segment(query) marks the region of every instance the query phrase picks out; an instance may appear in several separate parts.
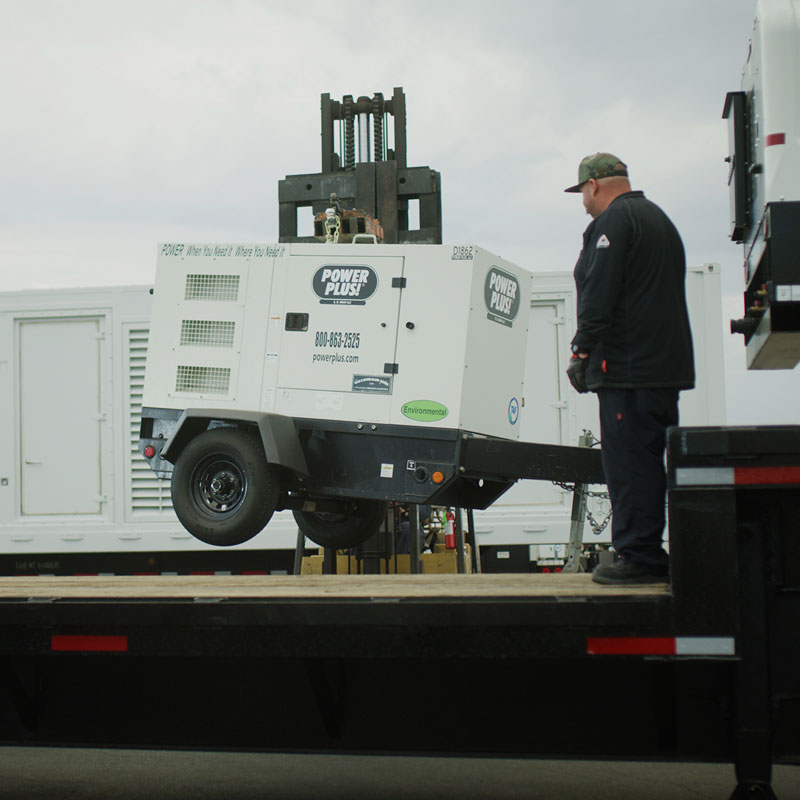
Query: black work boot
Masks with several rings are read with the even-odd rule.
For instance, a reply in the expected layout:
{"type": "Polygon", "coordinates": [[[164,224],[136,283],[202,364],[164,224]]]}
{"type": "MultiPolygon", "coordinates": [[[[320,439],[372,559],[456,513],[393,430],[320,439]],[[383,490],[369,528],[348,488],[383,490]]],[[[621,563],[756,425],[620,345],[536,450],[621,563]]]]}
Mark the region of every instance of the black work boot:
{"type": "Polygon", "coordinates": [[[669,581],[668,567],[652,567],[635,563],[621,557],[611,565],[597,565],[592,574],[592,580],[597,583],[609,585],[627,585],[665,583],[669,581]]]}

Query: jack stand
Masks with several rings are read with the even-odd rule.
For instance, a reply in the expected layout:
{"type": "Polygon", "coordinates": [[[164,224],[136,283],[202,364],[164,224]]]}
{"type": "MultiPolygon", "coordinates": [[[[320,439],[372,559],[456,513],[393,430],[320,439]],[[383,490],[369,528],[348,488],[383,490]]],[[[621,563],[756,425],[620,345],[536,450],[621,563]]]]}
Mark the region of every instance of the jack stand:
{"type": "Polygon", "coordinates": [[[337,552],[335,548],[323,548],[324,557],[323,560],[323,574],[332,575],[337,574],[337,552]]]}
{"type": "Polygon", "coordinates": [[[472,554],[472,571],[475,573],[482,573],[481,564],[480,553],[476,539],[473,509],[469,508],[467,511],[467,543],[470,546],[472,554]]]}
{"type": "Polygon", "coordinates": [[[390,509],[381,528],[360,547],[359,559],[361,560],[361,567],[359,571],[366,575],[375,574],[381,574],[381,561],[385,561],[388,569],[388,563],[394,551],[394,514],[390,509]]]}
{"type": "Polygon", "coordinates": [[[410,565],[409,570],[411,574],[417,574],[423,571],[420,559],[420,538],[419,533],[420,529],[419,508],[418,504],[409,504],[408,508],[409,522],[409,543],[410,565]]]}
{"type": "Polygon", "coordinates": [[[465,548],[465,542],[462,517],[462,508],[455,508],[455,534],[457,565],[457,570],[458,574],[464,574],[466,571],[465,548]]]}
{"type": "MultiPolygon", "coordinates": [[[[581,557],[583,550],[583,537],[586,513],[586,506],[587,484],[575,483],[573,489],[574,493],[571,513],[570,538],[566,550],[566,561],[562,573],[577,573],[585,571],[581,563],[581,557]]],[[[594,444],[595,440],[591,432],[585,430],[579,438],[578,445],[582,447],[590,447],[594,444]]]]}
{"type": "Polygon", "coordinates": [[[293,572],[294,575],[300,575],[302,570],[302,561],[304,556],[305,546],[305,536],[302,531],[298,527],[296,546],[294,559],[293,572]]]}

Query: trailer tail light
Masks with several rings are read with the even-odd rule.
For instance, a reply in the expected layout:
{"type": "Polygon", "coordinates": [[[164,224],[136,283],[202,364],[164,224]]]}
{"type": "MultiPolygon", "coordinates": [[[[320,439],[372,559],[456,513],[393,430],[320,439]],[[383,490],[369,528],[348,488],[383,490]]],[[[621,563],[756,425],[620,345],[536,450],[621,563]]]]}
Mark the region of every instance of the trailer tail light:
{"type": "Polygon", "coordinates": [[[149,445],[144,448],[144,456],[148,459],[153,458],[156,452],[154,446],[149,445]]]}

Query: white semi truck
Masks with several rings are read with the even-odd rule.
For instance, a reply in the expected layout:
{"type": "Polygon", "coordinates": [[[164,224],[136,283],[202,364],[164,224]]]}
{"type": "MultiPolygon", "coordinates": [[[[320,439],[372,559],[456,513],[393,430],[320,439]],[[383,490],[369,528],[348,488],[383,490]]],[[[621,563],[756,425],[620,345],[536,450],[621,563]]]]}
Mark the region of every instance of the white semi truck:
{"type": "Polygon", "coordinates": [[[797,180],[800,169],[800,99],[797,88],[800,69],[800,10],[793,0],[773,0],[758,4],[739,90],[727,94],[722,117],[728,120],[730,148],[728,157],[732,240],[743,245],[745,289],[743,318],[731,321],[731,331],[745,336],[748,369],[792,369],[800,360],[800,268],[797,257],[800,246],[800,187],[797,180]]]}

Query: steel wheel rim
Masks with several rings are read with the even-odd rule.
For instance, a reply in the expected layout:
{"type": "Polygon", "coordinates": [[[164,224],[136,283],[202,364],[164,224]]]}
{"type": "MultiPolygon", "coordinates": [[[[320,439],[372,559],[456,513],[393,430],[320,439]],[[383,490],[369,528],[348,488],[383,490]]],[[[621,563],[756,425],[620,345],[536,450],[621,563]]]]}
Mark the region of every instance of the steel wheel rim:
{"type": "Polygon", "coordinates": [[[229,514],[237,509],[242,503],[246,495],[248,486],[246,474],[239,464],[231,458],[220,455],[213,455],[200,462],[193,472],[192,479],[193,494],[197,503],[205,510],[215,514],[229,514]]]}

